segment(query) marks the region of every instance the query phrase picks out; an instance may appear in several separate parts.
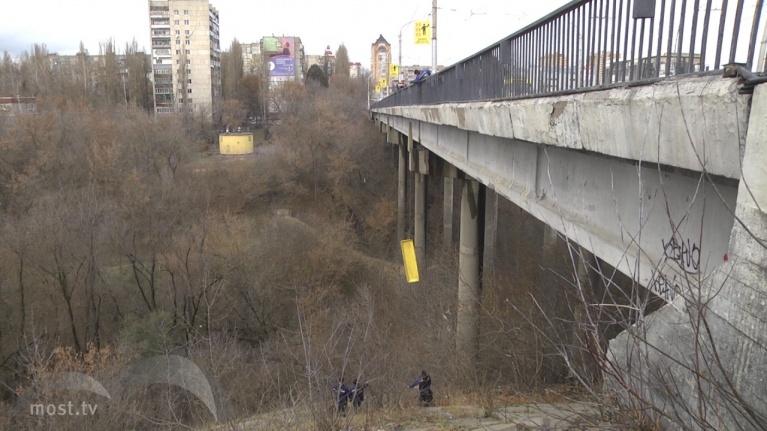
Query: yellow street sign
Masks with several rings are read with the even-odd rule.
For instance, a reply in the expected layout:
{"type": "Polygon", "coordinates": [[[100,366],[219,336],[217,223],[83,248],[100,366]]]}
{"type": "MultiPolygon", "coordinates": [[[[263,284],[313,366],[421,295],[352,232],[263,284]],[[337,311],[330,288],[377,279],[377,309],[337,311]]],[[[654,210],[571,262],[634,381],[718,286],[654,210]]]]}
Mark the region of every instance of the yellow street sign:
{"type": "Polygon", "coordinates": [[[387,79],[385,78],[380,78],[380,84],[379,82],[380,87],[386,87],[387,85],[387,79]]]}
{"type": "Polygon", "coordinates": [[[401,246],[406,278],[408,283],[419,282],[419,275],[417,262],[413,239],[401,240],[401,246]]]}
{"type": "Polygon", "coordinates": [[[381,91],[381,90],[380,86],[376,85],[375,87],[375,91],[376,93],[380,93],[381,91]]]}
{"type": "Polygon", "coordinates": [[[431,23],[428,21],[415,21],[415,44],[420,45],[426,44],[430,44],[431,34],[431,23]]]}
{"type": "Polygon", "coordinates": [[[399,66],[396,64],[390,64],[389,67],[389,77],[392,78],[397,78],[399,74],[399,66]]]}

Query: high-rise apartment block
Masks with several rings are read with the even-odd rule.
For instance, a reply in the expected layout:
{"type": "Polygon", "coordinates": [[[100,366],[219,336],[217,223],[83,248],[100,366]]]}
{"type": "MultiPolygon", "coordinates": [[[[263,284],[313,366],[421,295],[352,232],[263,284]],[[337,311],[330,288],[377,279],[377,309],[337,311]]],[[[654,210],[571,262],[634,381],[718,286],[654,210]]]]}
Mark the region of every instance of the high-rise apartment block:
{"type": "Polygon", "coordinates": [[[154,90],[154,104],[156,113],[187,112],[201,111],[212,117],[214,102],[220,98],[221,90],[220,46],[219,35],[219,13],[207,0],[149,0],[149,9],[152,52],[152,79],[154,90]]]}

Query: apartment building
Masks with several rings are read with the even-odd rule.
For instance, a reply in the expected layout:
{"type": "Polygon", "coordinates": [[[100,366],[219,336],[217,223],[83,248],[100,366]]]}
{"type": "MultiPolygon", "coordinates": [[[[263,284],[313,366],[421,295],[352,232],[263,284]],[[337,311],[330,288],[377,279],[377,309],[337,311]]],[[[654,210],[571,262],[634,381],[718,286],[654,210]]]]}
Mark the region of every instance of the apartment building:
{"type": "Polygon", "coordinates": [[[176,112],[190,113],[200,111],[212,117],[215,103],[221,96],[221,79],[219,25],[219,12],[206,0],[149,0],[149,10],[152,51],[152,76],[155,112],[161,114],[176,112]]]}
{"type": "Polygon", "coordinates": [[[261,46],[261,42],[255,42],[253,43],[242,43],[241,45],[243,62],[243,75],[261,75],[262,71],[264,67],[262,59],[261,46]]]}

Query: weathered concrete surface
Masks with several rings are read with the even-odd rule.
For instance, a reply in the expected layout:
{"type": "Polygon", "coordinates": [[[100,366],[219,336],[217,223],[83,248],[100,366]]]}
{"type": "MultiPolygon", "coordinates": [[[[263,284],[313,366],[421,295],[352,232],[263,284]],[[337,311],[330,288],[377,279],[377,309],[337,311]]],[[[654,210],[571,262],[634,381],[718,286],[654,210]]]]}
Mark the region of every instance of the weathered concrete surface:
{"type": "Polygon", "coordinates": [[[610,343],[610,356],[620,366],[637,370],[633,384],[643,380],[643,394],[655,404],[666,406],[666,411],[679,414],[675,421],[694,426],[693,417],[705,417],[714,429],[767,429],[767,281],[767,123],[767,84],[757,87],[753,97],[743,164],[743,176],[740,182],[735,212],[738,221],[733,225],[727,264],[723,265],[707,279],[683,285],[684,291],[673,303],[648,317],[647,321],[622,334],[610,343]],[[708,306],[701,312],[703,302],[708,306]]]}
{"type": "Polygon", "coordinates": [[[376,115],[398,117],[428,124],[449,126],[489,136],[520,140],[559,147],[591,151],[628,160],[640,160],[699,171],[705,166],[709,173],[735,179],[740,178],[740,155],[744,144],[748,114],[747,98],[737,94],[737,79],[726,79],[716,76],[709,76],[666,81],[648,86],[623,88],[571,95],[502,102],[484,102],[384,108],[373,110],[376,115]]]}

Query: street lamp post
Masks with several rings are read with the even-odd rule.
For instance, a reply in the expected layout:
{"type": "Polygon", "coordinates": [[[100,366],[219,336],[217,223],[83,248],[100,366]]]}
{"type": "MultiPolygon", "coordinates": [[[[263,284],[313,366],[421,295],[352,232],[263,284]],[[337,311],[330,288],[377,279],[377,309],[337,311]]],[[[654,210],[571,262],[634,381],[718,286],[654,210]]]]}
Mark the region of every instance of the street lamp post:
{"type": "Polygon", "coordinates": [[[432,3],[432,66],[431,70],[433,74],[437,72],[437,8],[437,0],[433,0],[432,3]]]}

